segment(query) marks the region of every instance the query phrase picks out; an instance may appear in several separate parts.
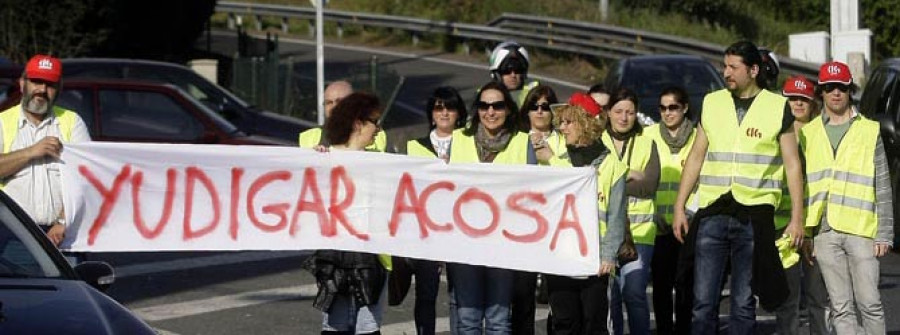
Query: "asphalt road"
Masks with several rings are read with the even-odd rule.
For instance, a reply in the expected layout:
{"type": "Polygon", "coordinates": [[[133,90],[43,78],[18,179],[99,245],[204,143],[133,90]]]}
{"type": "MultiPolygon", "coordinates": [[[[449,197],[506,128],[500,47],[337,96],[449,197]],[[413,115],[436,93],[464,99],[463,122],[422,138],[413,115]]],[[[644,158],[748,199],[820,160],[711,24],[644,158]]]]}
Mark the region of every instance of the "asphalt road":
{"type": "MultiPolygon", "coordinates": [[[[118,279],[108,293],[165,334],[318,334],[322,315],[310,305],[315,292],[314,279],[299,267],[305,256],[304,252],[254,252],[210,253],[196,252],[192,253],[115,253],[90,255],[92,260],[106,260],[116,267],[118,279]]],[[[396,124],[405,127],[424,127],[424,118],[419,109],[430,92],[438,85],[449,85],[459,88],[466,99],[471,101],[475,89],[488,79],[485,64],[459,64],[449,61],[433,60],[441,55],[407,55],[341,46],[328,46],[326,68],[345,66],[367,62],[373,53],[384,63],[408,79],[398,97],[397,110],[391,112],[400,120],[396,124]]],[[[900,334],[900,319],[892,317],[900,312],[900,255],[894,252],[881,260],[881,292],[887,318],[887,328],[890,334],[900,334]]],[[[385,309],[383,334],[414,334],[413,313],[413,299],[409,297],[402,305],[385,309]]],[[[293,53],[298,62],[297,71],[307,71],[314,63],[314,50],[308,42],[298,43],[282,38],[281,51],[293,53]]],[[[442,283],[442,290],[437,303],[438,331],[448,334],[446,286],[442,283]]],[[[773,334],[774,322],[771,314],[760,312],[758,334],[773,334]]],[[[538,305],[538,334],[544,334],[546,306],[538,305]]],[[[551,82],[561,97],[567,97],[576,88],[551,82]]],[[[233,44],[217,39],[214,45],[227,53],[227,46],[233,44]]],[[[727,315],[727,301],[723,306],[723,316],[727,315]]]]}

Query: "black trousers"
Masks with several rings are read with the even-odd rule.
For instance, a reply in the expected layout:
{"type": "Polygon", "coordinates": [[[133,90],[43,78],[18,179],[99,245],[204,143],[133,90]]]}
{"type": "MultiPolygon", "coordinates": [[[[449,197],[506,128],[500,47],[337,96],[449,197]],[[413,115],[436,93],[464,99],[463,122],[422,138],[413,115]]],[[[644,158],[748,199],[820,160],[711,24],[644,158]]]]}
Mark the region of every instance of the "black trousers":
{"type": "Polygon", "coordinates": [[[592,276],[585,279],[579,279],[563,276],[547,275],[549,294],[549,301],[552,312],[552,329],[554,335],[572,335],[607,334],[607,319],[609,304],[607,294],[609,276],[592,276]]]}
{"type": "Polygon", "coordinates": [[[418,259],[409,259],[410,264],[415,278],[415,295],[414,318],[418,335],[431,335],[435,334],[435,329],[436,315],[435,306],[439,288],[440,276],[439,268],[441,263],[433,261],[418,259]]]}
{"type": "Polygon", "coordinates": [[[690,296],[685,296],[685,292],[676,286],[675,280],[680,248],[680,243],[675,239],[673,233],[664,235],[656,235],[654,253],[651,266],[653,293],[653,308],[656,319],[657,334],[689,334],[690,330],[691,314],[690,296]],[[676,296],[673,302],[673,290],[676,296]]]}
{"type": "Polygon", "coordinates": [[[537,273],[521,271],[515,271],[514,278],[513,292],[511,306],[511,330],[513,335],[533,335],[535,332],[535,317],[536,303],[537,273]]]}

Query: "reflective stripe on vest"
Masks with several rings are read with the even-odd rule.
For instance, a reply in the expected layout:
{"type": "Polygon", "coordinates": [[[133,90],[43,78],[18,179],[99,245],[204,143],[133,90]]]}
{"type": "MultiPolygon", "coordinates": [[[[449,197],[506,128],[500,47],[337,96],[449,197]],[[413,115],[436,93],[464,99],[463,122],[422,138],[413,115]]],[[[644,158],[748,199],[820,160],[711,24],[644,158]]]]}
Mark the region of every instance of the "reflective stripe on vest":
{"type": "Polygon", "coordinates": [[[698,180],[697,194],[700,208],[705,208],[724,194],[731,192],[737,202],[746,205],[769,204],[777,207],[781,199],[782,187],[784,177],[779,140],[786,98],[763,89],[757,96],[739,125],[733,99],[729,90],[721,90],[709,94],[705,97],[701,124],[709,140],[709,146],[698,180]]]}
{"type": "MultiPolygon", "coordinates": [[[[656,209],[654,198],[639,198],[628,196],[628,216],[633,238],[635,243],[650,245],[654,244],[657,230],[656,225],[653,219],[656,209]]],[[[628,150],[632,147],[629,142],[623,148],[624,153],[620,161],[627,165],[630,170],[644,171],[651,157],[654,142],[651,138],[642,134],[633,136],[631,141],[634,141],[633,150],[630,159],[630,166],[628,162],[629,158],[628,150]]],[[[603,132],[603,141],[611,151],[616,149],[614,143],[608,132],[603,132]]]]}
{"type": "MultiPolygon", "coordinates": [[[[526,164],[528,151],[529,139],[528,135],[522,132],[518,132],[511,137],[507,146],[504,150],[499,152],[494,159],[493,163],[500,164],[526,164]]],[[[458,129],[453,132],[452,139],[452,148],[450,156],[450,163],[475,163],[480,162],[474,140],[474,136],[469,136],[464,134],[462,129],[458,129]]]]}
{"type": "Polygon", "coordinates": [[[653,139],[657,146],[657,150],[660,162],[660,180],[655,199],[656,209],[656,213],[663,217],[667,224],[671,225],[674,217],[674,205],[676,201],[684,164],[691,150],[696,134],[696,130],[692,129],[687,141],[677,154],[672,154],[668,145],[662,137],[660,131],[661,124],[654,124],[644,130],[644,134],[646,134],[653,139]]]}
{"type": "Polygon", "coordinates": [[[877,232],[877,220],[874,175],[875,175],[874,158],[876,143],[880,128],[878,123],[859,116],[853,122],[841,141],[836,152],[832,148],[821,117],[815,119],[801,129],[800,141],[806,157],[807,184],[809,189],[806,226],[816,226],[821,222],[823,213],[827,216],[828,225],[838,231],[864,237],[873,238],[877,232]]]}

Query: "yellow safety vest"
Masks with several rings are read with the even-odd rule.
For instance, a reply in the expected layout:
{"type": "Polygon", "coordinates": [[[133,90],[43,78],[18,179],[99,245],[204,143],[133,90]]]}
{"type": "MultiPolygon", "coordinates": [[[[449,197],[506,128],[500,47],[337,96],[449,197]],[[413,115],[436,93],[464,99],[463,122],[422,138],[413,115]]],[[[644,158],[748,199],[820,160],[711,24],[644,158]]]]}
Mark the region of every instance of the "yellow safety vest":
{"type": "MultiPolygon", "coordinates": [[[[474,136],[465,135],[462,129],[458,129],[453,132],[452,139],[452,148],[450,156],[450,163],[475,163],[480,161],[474,139],[474,136]]],[[[526,164],[528,151],[529,139],[527,134],[522,132],[518,132],[512,135],[506,149],[498,153],[492,163],[499,164],[526,164]]]]}
{"type": "Polygon", "coordinates": [[[547,138],[546,141],[549,149],[553,152],[553,156],[551,156],[547,163],[540,163],[543,165],[548,165],[552,166],[561,165],[563,166],[568,163],[568,156],[566,144],[565,137],[555,130],[553,130],[547,138]]]}
{"type": "Polygon", "coordinates": [[[749,206],[767,204],[777,207],[780,201],[784,176],[779,140],[786,98],[763,89],[758,94],[739,125],[731,93],[725,89],[708,94],[704,99],[701,125],[709,140],[706,157],[699,176],[697,193],[700,208],[705,208],[729,191],[738,203],[749,206]]]}
{"type": "Polygon", "coordinates": [[[656,209],[656,213],[664,218],[667,223],[671,226],[674,216],[674,209],[679,187],[684,164],[690,152],[696,136],[696,130],[692,129],[688,139],[684,146],[680,149],[678,153],[673,154],[659,132],[663,124],[655,124],[644,129],[643,133],[649,137],[656,143],[660,164],[660,180],[655,199],[656,209]]]}
{"type": "MultiPolygon", "coordinates": [[[[12,145],[18,134],[20,116],[23,111],[21,104],[9,108],[0,113],[0,123],[2,123],[3,137],[3,154],[11,152],[12,145]]],[[[77,120],[77,114],[74,112],[54,105],[52,112],[59,121],[59,129],[62,142],[70,142],[72,132],[77,120]]]]}
{"type": "Polygon", "coordinates": [[[842,139],[836,152],[833,151],[822,120],[821,115],[802,128],[800,142],[805,154],[808,191],[806,226],[818,226],[825,212],[830,227],[839,232],[870,238],[874,238],[877,232],[877,218],[875,192],[875,179],[874,156],[877,138],[880,131],[879,123],[857,116],[842,139]]]}
{"type": "MultiPolygon", "coordinates": [[[[635,243],[650,245],[654,245],[657,229],[654,220],[654,215],[656,212],[656,206],[653,198],[639,198],[628,195],[628,217],[633,238],[635,243]]],[[[633,136],[623,149],[622,159],[618,159],[627,166],[630,170],[643,171],[651,158],[653,144],[653,140],[649,137],[643,134],[633,136]],[[633,150],[630,154],[627,150],[633,150]]],[[[604,143],[613,153],[617,159],[615,144],[608,132],[604,132],[602,139],[604,143]]]]}
{"type": "Polygon", "coordinates": [[[436,154],[433,148],[429,148],[424,145],[417,139],[415,140],[411,140],[407,142],[407,155],[415,157],[436,158],[436,154]]]}
{"type": "MultiPolygon", "coordinates": [[[[20,116],[23,112],[21,104],[0,112],[0,123],[2,123],[3,141],[2,153],[6,154],[10,152],[18,133],[20,116]]],[[[76,123],[77,117],[77,113],[60,107],[54,106],[52,111],[59,122],[59,130],[62,138],[60,140],[65,143],[70,142],[73,129],[76,123]]],[[[5,187],[7,180],[0,180],[0,190],[5,187]]]]}
{"type": "MultiPolygon", "coordinates": [[[[320,144],[322,136],[322,128],[318,127],[314,128],[311,128],[300,133],[298,137],[298,145],[303,148],[313,148],[320,144]]],[[[386,144],[386,136],[383,130],[377,133],[375,137],[374,143],[366,148],[366,151],[370,151],[385,152],[386,144]]]]}
{"type": "MultiPolygon", "coordinates": [[[[624,177],[628,171],[628,167],[623,163],[616,159],[610,159],[615,154],[610,153],[600,164],[597,168],[598,206],[598,219],[601,236],[605,236],[607,229],[609,196],[611,192],[611,188],[616,181],[624,177]]],[[[551,166],[570,167],[572,166],[568,159],[551,161],[551,166]]]]}

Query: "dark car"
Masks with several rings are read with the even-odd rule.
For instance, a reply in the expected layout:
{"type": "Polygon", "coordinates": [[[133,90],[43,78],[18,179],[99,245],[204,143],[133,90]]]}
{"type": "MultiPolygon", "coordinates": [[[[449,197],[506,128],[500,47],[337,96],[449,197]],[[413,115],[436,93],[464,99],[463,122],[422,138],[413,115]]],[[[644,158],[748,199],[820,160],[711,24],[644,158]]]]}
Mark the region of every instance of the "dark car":
{"type": "MultiPolygon", "coordinates": [[[[174,85],[120,80],[72,80],[63,80],[63,86],[56,101],[56,105],[75,111],[82,117],[94,141],[183,143],[206,144],[271,145],[296,146],[296,141],[245,134],[232,124],[202,104],[174,85]]],[[[19,104],[18,96],[13,102],[19,104]]]]}
{"type": "Polygon", "coordinates": [[[703,98],[707,93],[724,88],[725,83],[721,75],[710,62],[698,56],[686,55],[649,55],[630,57],[620,60],[610,71],[603,84],[609,88],[629,88],[637,93],[640,106],[638,108],[640,113],[656,122],[660,121],[659,104],[659,94],[669,86],[680,86],[688,92],[690,100],[690,118],[694,121],[698,121],[701,110],[703,98]]]}
{"type": "Polygon", "coordinates": [[[302,131],[316,126],[315,123],[263,110],[244,101],[230,92],[204,78],[188,67],[177,64],[145,60],[96,58],[72,58],[63,60],[63,79],[91,78],[122,79],[148,81],[171,84],[177,86],[233,124],[246,134],[274,137],[296,142],[298,134],[302,131]]]}
{"type": "Polygon", "coordinates": [[[11,63],[0,64],[0,112],[18,103],[18,97],[20,93],[18,85],[18,79],[20,78],[23,71],[23,66],[11,63]]]}
{"type": "MultiPolygon", "coordinates": [[[[888,160],[894,199],[895,232],[900,232],[900,216],[900,207],[897,200],[900,195],[900,58],[891,58],[883,61],[872,70],[860,100],[860,112],[869,118],[879,122],[881,126],[881,134],[888,160]]],[[[895,245],[900,245],[900,234],[896,234],[895,245]]]]}
{"type": "Polygon", "coordinates": [[[0,334],[83,334],[87,335],[110,334],[155,334],[154,330],[124,307],[98,290],[106,289],[114,281],[113,269],[107,263],[91,261],[80,263],[73,269],[43,233],[15,202],[4,193],[0,191],[0,304],[0,334]]]}

